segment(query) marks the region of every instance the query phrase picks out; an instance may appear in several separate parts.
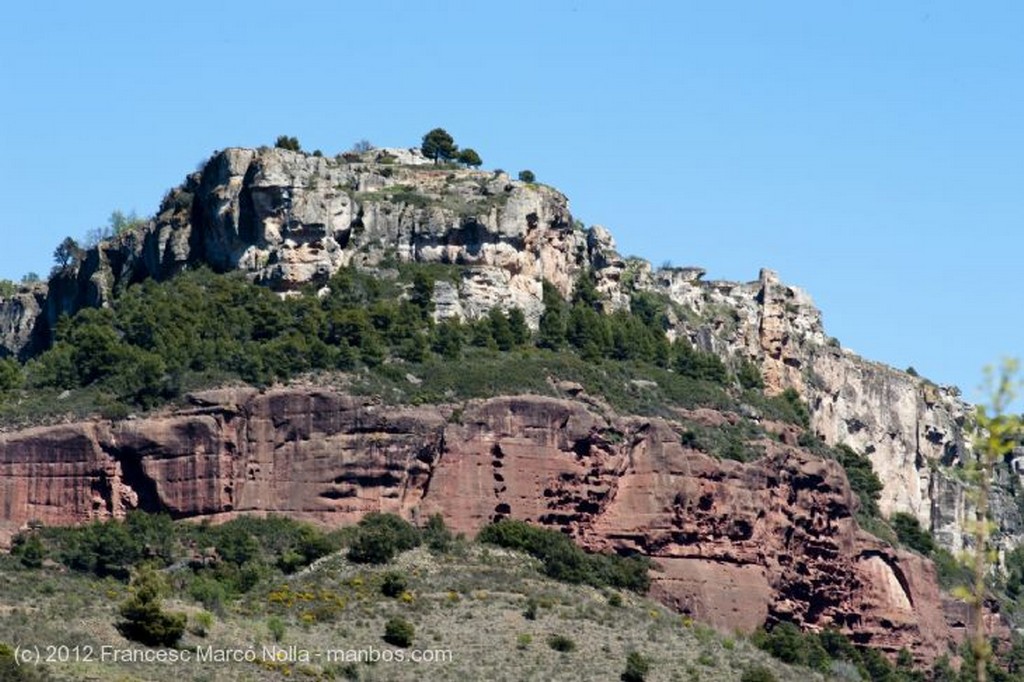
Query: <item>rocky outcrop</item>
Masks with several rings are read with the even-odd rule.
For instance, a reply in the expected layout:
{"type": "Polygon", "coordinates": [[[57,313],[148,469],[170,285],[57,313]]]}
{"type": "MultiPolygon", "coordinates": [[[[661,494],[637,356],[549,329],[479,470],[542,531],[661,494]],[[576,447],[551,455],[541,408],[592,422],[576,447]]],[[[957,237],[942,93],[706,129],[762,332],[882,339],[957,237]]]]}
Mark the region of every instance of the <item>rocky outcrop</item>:
{"type": "Polygon", "coordinates": [[[25,286],[9,297],[0,299],[0,357],[16,356],[24,358],[31,354],[36,348],[33,337],[33,333],[36,321],[46,302],[46,290],[44,285],[25,286]]]}
{"type": "MultiPolygon", "coordinates": [[[[396,408],[326,391],[221,390],[193,396],[191,408],[154,418],[88,422],[33,429],[0,436],[0,496],[4,521],[12,528],[30,522],[65,523],[120,516],[132,508],[166,511],[178,518],[223,518],[242,512],[281,512],[337,525],[351,523],[370,511],[395,512],[416,520],[440,511],[457,531],[472,533],[493,519],[508,516],[565,529],[590,549],[649,555],[655,562],[653,595],[683,611],[723,628],[752,629],[766,620],[789,619],[810,628],[837,627],[862,642],[891,651],[910,646],[924,660],[939,654],[949,638],[931,565],[914,555],[892,549],[859,529],[853,517],[856,503],[840,466],[773,439],[764,441],[766,456],[749,464],[717,460],[681,445],[678,427],[667,421],[597,415],[582,402],[534,396],[505,397],[473,402],[457,412],[446,406],[396,408]]],[[[721,415],[708,410],[690,417],[721,421],[721,415]]]]}

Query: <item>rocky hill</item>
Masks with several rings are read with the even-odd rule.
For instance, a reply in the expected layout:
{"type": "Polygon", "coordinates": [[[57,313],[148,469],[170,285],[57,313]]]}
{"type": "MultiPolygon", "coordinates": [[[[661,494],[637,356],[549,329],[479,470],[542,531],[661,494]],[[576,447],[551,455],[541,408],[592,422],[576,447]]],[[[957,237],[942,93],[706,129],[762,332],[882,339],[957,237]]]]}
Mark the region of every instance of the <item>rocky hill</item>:
{"type": "MultiPolygon", "coordinates": [[[[722,626],[749,628],[768,618],[843,627],[867,643],[893,651],[908,645],[922,658],[934,658],[952,637],[930,563],[862,532],[853,517],[857,504],[841,468],[798,447],[798,429],[765,420],[753,406],[681,415],[702,424],[741,419],[765,423],[764,458],[744,464],[712,459],[681,442],[678,423],[618,414],[576,388],[560,397],[498,397],[464,406],[381,408],[343,392],[294,389],[196,394],[191,407],[143,419],[89,421],[15,431],[0,438],[0,509],[9,531],[31,520],[59,523],[120,515],[129,508],[168,510],[177,517],[221,517],[245,511],[283,511],[341,523],[373,509],[415,516],[440,511],[460,530],[472,531],[501,514],[564,526],[589,548],[648,554],[661,566],[653,589],[665,602],[722,626]]],[[[618,254],[609,231],[573,220],[566,197],[548,186],[512,180],[506,173],[435,167],[414,150],[379,150],[330,158],[262,147],[220,151],[163,200],[155,219],[86,251],[42,286],[23,290],[0,303],[0,353],[27,359],[50,345],[61,316],[109,304],[133,283],[165,280],[198,267],[237,272],[286,296],[312,288],[324,292],[333,273],[348,265],[384,275],[402,263],[454,265],[458,276],[432,282],[433,317],[475,320],[496,308],[523,310],[527,325],[536,330],[544,310],[544,282],[568,299],[581,273],[589,273],[606,312],[628,309],[639,291],[666,302],[667,334],[718,356],[733,368],[751,362],[760,370],[768,395],[794,389],[809,407],[809,433],[866,454],[882,482],[881,511],[911,513],[950,551],[962,549],[973,512],[956,467],[971,456],[964,428],[969,409],[956,390],[858,357],[827,335],[810,296],[766,270],[747,283],[705,281],[699,268],[661,268],[618,254]]],[[[995,507],[1004,545],[1016,545],[1022,518],[1012,498],[1016,478],[1004,472],[995,507]]]]}
{"type": "MultiPolygon", "coordinates": [[[[869,455],[885,486],[880,503],[885,514],[901,511],[913,514],[951,551],[962,550],[970,507],[959,479],[948,471],[970,455],[963,428],[969,408],[955,390],[862,358],[846,350],[827,334],[809,295],[766,270],[752,283],[704,281],[700,268],[652,268],[648,262],[620,257],[610,233],[599,225],[586,229],[572,217],[566,197],[550,187],[513,180],[506,174],[435,168],[415,150],[380,150],[333,159],[277,149],[225,149],[168,194],[150,225],[101,244],[50,280],[49,287],[24,290],[0,304],[0,353],[24,356],[48,344],[58,317],[88,306],[104,306],[118,290],[147,278],[164,279],[202,263],[219,271],[239,270],[278,291],[289,292],[311,284],[322,286],[340,266],[382,267],[397,262],[464,264],[459,283],[436,281],[434,299],[436,317],[479,317],[495,306],[521,308],[534,329],[542,310],[542,281],[547,280],[568,297],[581,270],[591,269],[608,308],[628,307],[631,290],[657,292],[672,301],[670,337],[681,336],[726,358],[753,360],[761,369],[771,393],[794,387],[810,404],[812,429],[831,444],[844,443],[869,455]]],[[[1022,525],[1015,504],[998,503],[1001,528],[1013,542],[1022,525]]]]}

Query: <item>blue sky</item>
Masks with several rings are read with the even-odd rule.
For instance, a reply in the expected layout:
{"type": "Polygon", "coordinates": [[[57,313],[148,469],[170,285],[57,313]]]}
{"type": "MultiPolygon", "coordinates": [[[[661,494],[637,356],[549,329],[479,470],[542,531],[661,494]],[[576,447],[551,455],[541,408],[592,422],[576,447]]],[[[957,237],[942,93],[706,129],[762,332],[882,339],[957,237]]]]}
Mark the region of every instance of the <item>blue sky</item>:
{"type": "Polygon", "coordinates": [[[1009,2],[613,3],[553,0],[509,3],[304,3],[296,9],[266,2],[177,2],[156,6],[135,2],[18,3],[6,9],[0,32],[0,229],[0,277],[17,279],[30,270],[46,274],[56,242],[104,223],[113,209],[151,214],[164,194],[216,148],[270,144],[278,134],[296,135],[305,148],[337,153],[363,137],[380,146],[417,146],[424,131],[439,125],[482,154],[485,168],[534,169],[539,179],[565,191],[578,218],[611,228],[623,253],[707,268],[709,278],[752,280],[763,266],[809,291],[824,312],[827,331],[863,355],[961,386],[971,396],[984,364],[1024,352],[1020,273],[1024,238],[1024,4],[1009,2]]]}

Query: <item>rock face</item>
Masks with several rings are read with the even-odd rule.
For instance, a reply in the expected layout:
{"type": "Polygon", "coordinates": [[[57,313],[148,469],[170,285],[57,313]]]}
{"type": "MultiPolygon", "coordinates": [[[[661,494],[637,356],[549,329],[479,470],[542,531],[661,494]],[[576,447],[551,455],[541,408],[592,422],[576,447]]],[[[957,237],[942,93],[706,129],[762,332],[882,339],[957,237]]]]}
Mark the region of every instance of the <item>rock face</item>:
{"type": "Polygon", "coordinates": [[[474,532],[494,518],[508,516],[566,529],[590,549],[645,554],[656,560],[653,594],[665,602],[723,628],[752,629],[766,620],[788,619],[812,628],[837,627],[861,642],[893,651],[908,646],[923,660],[937,656],[950,638],[930,563],[910,554],[894,550],[859,529],[853,517],[856,503],[841,467],[796,448],[765,440],[766,456],[749,464],[716,460],[681,445],[677,426],[667,421],[598,415],[581,402],[533,396],[505,397],[470,403],[460,414],[442,406],[396,409],[329,392],[224,390],[194,396],[194,408],[158,417],[117,422],[96,421],[27,430],[0,436],[0,496],[4,521],[10,529],[28,522],[65,523],[122,516],[128,509],[163,510],[177,517],[225,517],[241,512],[283,512],[332,524],[352,523],[369,511],[396,512],[415,520],[440,511],[457,531],[474,532]]]}
{"type": "Polygon", "coordinates": [[[42,284],[31,288],[25,287],[8,298],[0,298],[0,357],[15,356],[26,356],[35,350],[33,335],[36,321],[46,303],[46,291],[42,284]]]}
{"type": "MultiPolygon", "coordinates": [[[[49,288],[0,302],[0,355],[24,355],[47,346],[58,317],[88,306],[105,306],[119,289],[148,278],[165,279],[190,266],[205,265],[220,271],[238,270],[284,294],[311,283],[321,287],[340,266],[351,265],[385,271],[401,261],[463,265],[457,281],[440,281],[435,288],[435,315],[476,318],[494,307],[520,307],[534,328],[542,311],[542,280],[547,280],[568,297],[579,273],[589,268],[609,309],[627,308],[633,291],[651,291],[671,300],[671,338],[684,338],[733,362],[748,360],[760,365],[769,391],[797,390],[810,406],[813,429],[831,444],[845,443],[869,455],[885,486],[880,504],[886,514],[902,510],[916,516],[948,550],[961,550],[973,510],[951,470],[971,456],[963,429],[970,408],[959,399],[956,391],[860,358],[826,336],[820,314],[805,291],[783,284],[771,270],[749,283],[704,281],[700,268],[653,268],[647,262],[619,257],[610,233],[599,225],[584,231],[570,214],[566,197],[546,186],[511,180],[506,174],[436,168],[415,150],[380,150],[328,158],[277,149],[232,149],[220,152],[168,194],[151,224],[100,244],[50,280],[49,288]]],[[[995,506],[1005,546],[1019,542],[1023,522],[1006,489],[1000,489],[995,506]]]]}

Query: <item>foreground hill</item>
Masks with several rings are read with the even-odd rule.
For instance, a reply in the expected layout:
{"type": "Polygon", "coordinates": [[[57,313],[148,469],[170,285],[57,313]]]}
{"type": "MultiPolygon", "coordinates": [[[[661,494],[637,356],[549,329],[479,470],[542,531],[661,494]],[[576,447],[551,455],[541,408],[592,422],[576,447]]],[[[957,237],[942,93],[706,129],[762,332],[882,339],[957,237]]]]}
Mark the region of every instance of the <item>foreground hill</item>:
{"type": "Polygon", "coordinates": [[[13,643],[40,647],[45,664],[30,663],[8,671],[0,651],[0,677],[26,681],[42,671],[46,679],[97,680],[418,680],[620,680],[630,653],[641,654],[649,672],[638,679],[737,681],[741,679],[790,681],[827,679],[822,674],[781,664],[743,637],[724,635],[630,592],[558,582],[542,574],[539,562],[524,553],[472,543],[456,543],[442,551],[422,547],[403,553],[385,567],[355,563],[339,552],[320,559],[313,566],[289,575],[270,574],[239,598],[223,600],[197,581],[188,584],[189,570],[178,563],[163,571],[169,589],[162,608],[187,615],[187,627],[177,647],[178,662],[145,661],[145,656],[156,651],[125,640],[117,630],[119,605],[133,592],[119,581],[48,569],[28,570],[16,562],[0,558],[0,632],[13,643]],[[397,617],[412,625],[412,637],[404,646],[384,640],[387,621],[397,617]]]}

